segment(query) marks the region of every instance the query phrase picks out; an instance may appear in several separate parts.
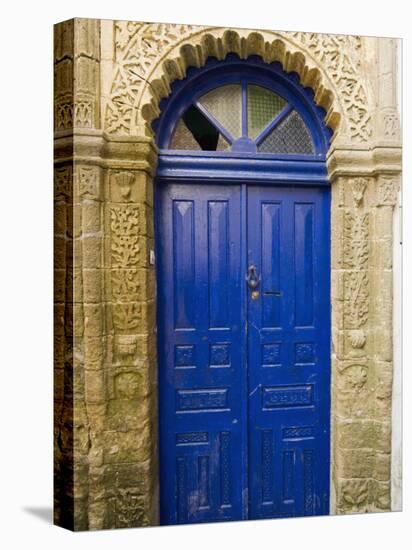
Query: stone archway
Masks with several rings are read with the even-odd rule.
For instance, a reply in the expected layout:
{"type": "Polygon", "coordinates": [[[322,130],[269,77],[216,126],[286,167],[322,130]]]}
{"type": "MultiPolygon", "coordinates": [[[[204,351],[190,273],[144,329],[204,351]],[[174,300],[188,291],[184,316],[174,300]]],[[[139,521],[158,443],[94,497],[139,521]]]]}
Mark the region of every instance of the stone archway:
{"type": "MultiPolygon", "coordinates": [[[[314,89],[316,103],[325,109],[327,123],[335,132],[327,162],[332,186],[332,492],[332,512],[376,511],[390,508],[392,348],[392,212],[396,203],[400,168],[399,126],[393,94],[374,77],[367,77],[372,48],[376,48],[377,74],[388,69],[387,52],[358,37],[107,21],[77,20],[57,26],[56,55],[56,197],[58,209],[75,214],[67,229],[73,245],[57,268],[58,280],[73,276],[76,299],[60,288],[57,321],[60,347],[69,336],[64,330],[65,315],[73,318],[74,351],[70,360],[73,367],[74,409],[68,419],[64,383],[57,401],[57,454],[62,487],[74,478],[73,514],[75,528],[98,528],[152,524],[157,522],[158,491],[157,478],[155,280],[150,251],[154,249],[153,218],[153,184],[157,153],[150,124],[158,116],[160,100],[169,94],[172,81],[183,78],[190,66],[201,67],[210,55],[222,60],[230,52],[245,58],[256,54],[267,62],[279,61],[287,72],[297,72],[301,83],[314,89]],[[74,430],[74,472],[62,474],[68,449],[62,443],[62,434],[74,430]],[[64,33],[72,34],[71,52],[60,47],[64,33]],[[67,76],[71,69],[77,77],[75,85],[67,76]],[[77,230],[76,212],[83,217],[77,230]],[[100,50],[94,46],[100,35],[100,50]]],[[[59,362],[57,376],[64,377],[65,367],[59,362]]]]}

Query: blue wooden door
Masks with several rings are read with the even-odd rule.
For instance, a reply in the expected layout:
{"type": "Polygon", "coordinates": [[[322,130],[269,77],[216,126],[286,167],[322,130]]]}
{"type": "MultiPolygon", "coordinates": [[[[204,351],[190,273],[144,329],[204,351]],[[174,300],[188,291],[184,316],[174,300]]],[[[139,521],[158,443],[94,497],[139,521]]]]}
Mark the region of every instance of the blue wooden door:
{"type": "Polygon", "coordinates": [[[244,407],[246,388],[244,316],[241,296],[244,284],[241,268],[241,196],[239,186],[159,185],[158,202],[158,256],[159,398],[161,523],[168,524],[239,519],[245,517],[246,503],[242,495],[247,484],[247,431],[244,407]]]}
{"type": "Polygon", "coordinates": [[[157,193],[157,219],[159,396],[160,486],[161,524],[188,523],[328,513],[329,475],[329,387],[330,358],[329,239],[329,190],[236,185],[176,184],[159,182],[157,193]]]}
{"type": "Polygon", "coordinates": [[[249,462],[250,518],[259,518],[327,514],[329,507],[329,401],[330,385],[329,206],[328,190],[285,188],[249,187],[247,215],[248,221],[248,266],[255,266],[260,282],[255,295],[248,291],[248,328],[249,462]]]}

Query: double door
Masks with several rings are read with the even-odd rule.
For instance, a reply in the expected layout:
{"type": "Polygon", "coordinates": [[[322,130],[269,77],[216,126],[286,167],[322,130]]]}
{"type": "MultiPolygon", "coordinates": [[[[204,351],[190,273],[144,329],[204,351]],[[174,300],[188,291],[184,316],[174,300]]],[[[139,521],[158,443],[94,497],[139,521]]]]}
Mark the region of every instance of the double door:
{"type": "Polygon", "coordinates": [[[330,339],[330,259],[329,188],[245,185],[173,184],[159,181],[156,194],[157,280],[158,310],[160,498],[161,524],[187,523],[328,514],[329,505],[330,339]]]}

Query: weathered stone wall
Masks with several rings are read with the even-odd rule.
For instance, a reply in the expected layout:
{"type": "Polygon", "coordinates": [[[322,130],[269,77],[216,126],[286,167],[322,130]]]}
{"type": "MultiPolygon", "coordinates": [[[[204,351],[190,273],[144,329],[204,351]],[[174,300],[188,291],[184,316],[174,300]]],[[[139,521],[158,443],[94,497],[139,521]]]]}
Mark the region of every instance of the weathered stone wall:
{"type": "Polygon", "coordinates": [[[392,215],[399,183],[400,165],[399,121],[396,94],[396,40],[174,25],[75,19],[55,26],[55,300],[56,304],[55,357],[55,523],[73,529],[95,529],[157,524],[158,518],[156,311],[155,273],[149,259],[154,246],[153,219],[153,185],[157,153],[150,124],[159,113],[159,101],[168,95],[173,80],[183,78],[189,66],[202,66],[210,55],[222,59],[229,53],[261,56],[266,62],[279,61],[287,71],[296,71],[302,84],[315,90],[315,101],[325,108],[327,122],[334,130],[333,143],[327,159],[332,188],[332,510],[341,513],[390,509],[392,346],[392,215]]]}

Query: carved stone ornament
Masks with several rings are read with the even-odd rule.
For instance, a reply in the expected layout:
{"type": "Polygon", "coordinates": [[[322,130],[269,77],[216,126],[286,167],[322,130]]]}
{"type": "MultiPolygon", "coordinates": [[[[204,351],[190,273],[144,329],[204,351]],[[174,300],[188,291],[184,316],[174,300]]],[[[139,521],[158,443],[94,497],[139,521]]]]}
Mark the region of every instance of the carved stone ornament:
{"type": "Polygon", "coordinates": [[[68,165],[60,168],[55,168],[54,175],[54,197],[56,201],[65,200],[71,196],[72,176],[72,166],[68,165]]]}
{"type": "Polygon", "coordinates": [[[112,290],[113,298],[117,301],[127,301],[133,295],[137,294],[140,288],[138,277],[138,272],[134,269],[123,269],[121,270],[113,270],[111,274],[112,290]]]}
{"type": "Polygon", "coordinates": [[[113,319],[115,330],[124,331],[131,331],[137,329],[139,325],[142,316],[141,309],[141,305],[136,303],[128,303],[124,304],[113,304],[113,319]]]}
{"type": "Polygon", "coordinates": [[[397,178],[392,176],[384,176],[379,179],[378,184],[378,196],[377,200],[379,205],[387,205],[392,206],[396,204],[397,199],[398,185],[397,178]]]}
{"type": "Polygon", "coordinates": [[[342,376],[344,377],[344,384],[345,388],[354,391],[360,391],[365,385],[367,381],[368,375],[368,370],[367,366],[363,365],[355,365],[346,366],[342,372],[342,376]]]}
{"type": "Polygon", "coordinates": [[[356,206],[360,206],[362,204],[364,195],[367,186],[368,180],[365,178],[359,177],[352,180],[351,179],[352,190],[355,203],[356,206]]]}
{"type": "Polygon", "coordinates": [[[125,358],[129,356],[133,356],[135,354],[136,350],[137,343],[137,339],[136,335],[117,335],[115,340],[116,344],[116,351],[117,355],[121,358],[125,358]]]}
{"type": "Polygon", "coordinates": [[[341,506],[351,509],[356,510],[362,505],[367,503],[368,495],[368,480],[358,479],[351,479],[343,481],[341,489],[341,506]]]}
{"type": "Polygon", "coordinates": [[[126,172],[122,171],[114,174],[113,178],[115,183],[119,188],[121,197],[124,201],[128,201],[130,199],[131,189],[134,182],[135,178],[134,174],[130,172],[126,172]]]}
{"type": "Polygon", "coordinates": [[[331,128],[336,129],[343,115],[345,119],[346,131],[353,142],[365,143],[371,138],[371,123],[366,89],[361,77],[360,54],[362,44],[361,37],[318,34],[265,31],[235,30],[176,24],[158,24],[117,21],[115,25],[115,74],[106,109],[105,128],[108,134],[129,135],[138,133],[136,123],[146,124],[146,133],[151,134],[150,124],[159,114],[158,103],[169,94],[173,80],[184,78],[188,66],[202,67],[210,55],[222,60],[231,52],[243,58],[253,55],[259,55],[268,63],[279,61],[287,72],[293,71],[298,73],[304,86],[311,86],[315,92],[315,100],[327,112],[326,121],[331,128]]]}
{"type": "Polygon", "coordinates": [[[366,336],[364,331],[357,329],[359,330],[354,330],[350,331],[349,338],[352,347],[356,349],[360,349],[363,348],[366,342],[366,336]]]}
{"type": "Polygon", "coordinates": [[[385,137],[390,138],[398,138],[400,134],[400,123],[398,114],[395,112],[388,112],[383,115],[384,121],[384,133],[385,137]]]}
{"type": "Polygon", "coordinates": [[[99,175],[96,167],[82,166],[78,168],[77,174],[79,191],[79,195],[84,198],[99,199],[99,175]]]}

